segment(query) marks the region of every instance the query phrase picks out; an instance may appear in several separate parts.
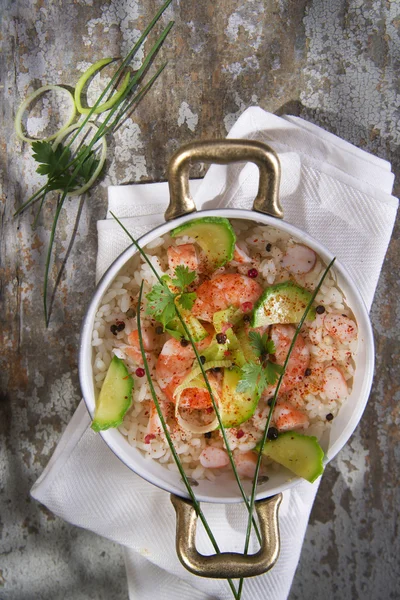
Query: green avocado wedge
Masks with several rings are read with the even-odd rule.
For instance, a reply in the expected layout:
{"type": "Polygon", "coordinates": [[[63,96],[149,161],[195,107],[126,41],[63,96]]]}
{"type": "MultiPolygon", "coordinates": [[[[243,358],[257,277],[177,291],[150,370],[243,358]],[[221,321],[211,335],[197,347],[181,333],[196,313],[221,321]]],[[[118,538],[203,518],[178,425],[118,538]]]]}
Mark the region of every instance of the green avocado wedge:
{"type": "Polygon", "coordinates": [[[221,400],[219,407],[222,425],[226,428],[236,427],[248,420],[253,416],[258,404],[260,396],[256,390],[240,393],[235,391],[242,375],[241,371],[238,367],[224,368],[224,373],[221,400]]]}
{"type": "Polygon", "coordinates": [[[219,267],[232,260],[235,248],[236,238],[234,231],[228,219],[221,217],[208,217],[204,217],[189,221],[177,227],[169,233],[174,238],[184,235],[194,238],[205,253],[210,264],[215,268],[219,267]]]}
{"type": "MultiPolygon", "coordinates": [[[[324,453],[316,437],[304,435],[293,431],[288,431],[280,434],[276,440],[267,440],[264,446],[263,455],[282,465],[291,471],[296,475],[301,477],[312,483],[322,474],[324,469],[323,465],[324,453]]],[[[256,450],[260,451],[260,445],[256,445],[256,450]]]]}
{"type": "Polygon", "coordinates": [[[122,423],[124,417],[132,402],[133,378],[129,373],[125,364],[122,360],[114,356],[111,362],[102,386],[96,405],[94,417],[91,426],[94,431],[99,431],[117,427],[122,423]]]}
{"type": "MultiPolygon", "coordinates": [[[[267,288],[256,303],[252,317],[251,326],[256,327],[268,326],[274,324],[280,324],[299,323],[303,315],[306,308],[312,297],[312,293],[305,289],[290,281],[286,281],[267,288]]],[[[311,307],[307,316],[307,321],[313,321],[316,315],[315,308],[311,307]]]]}
{"type": "MultiPolygon", "coordinates": [[[[185,310],[180,307],[180,313],[187,327],[195,342],[198,342],[204,339],[209,335],[206,329],[202,325],[199,320],[188,311],[185,310]]],[[[187,335],[181,322],[178,317],[176,317],[168,323],[164,330],[174,337],[179,340],[183,338],[187,339],[187,335]]]]}

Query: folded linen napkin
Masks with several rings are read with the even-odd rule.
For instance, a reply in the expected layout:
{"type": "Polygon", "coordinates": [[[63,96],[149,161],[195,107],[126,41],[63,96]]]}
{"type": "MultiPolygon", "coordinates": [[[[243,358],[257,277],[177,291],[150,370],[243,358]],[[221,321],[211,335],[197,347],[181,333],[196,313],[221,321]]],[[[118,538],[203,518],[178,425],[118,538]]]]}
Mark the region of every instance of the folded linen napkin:
{"type": "MultiPolygon", "coordinates": [[[[271,145],[278,154],[282,165],[281,198],[286,220],[303,229],[326,245],[347,266],[369,309],[393,227],[398,202],[391,194],[393,179],[389,164],[296,117],[277,117],[258,108],[250,108],[239,118],[228,137],[256,139],[271,145]]],[[[110,451],[101,438],[89,428],[90,420],[83,401],[74,415],[45,471],[32,488],[32,495],[63,519],[96,532],[123,545],[125,556],[130,599],[151,600],[155,597],[170,600],[180,595],[200,600],[224,600],[233,597],[225,581],[196,578],[180,565],[175,553],[175,517],[168,495],[135,475],[110,451]]],[[[243,598],[283,600],[287,597],[298,561],[309,515],[319,485],[305,482],[285,492],[280,514],[281,552],[277,563],[269,573],[245,581],[243,598]]],[[[258,172],[254,164],[212,165],[203,180],[190,182],[197,208],[229,207],[250,208],[257,191],[258,172]]],[[[109,210],[121,218],[134,237],[139,237],[162,221],[168,201],[167,183],[109,187],[109,210]]],[[[247,514],[242,505],[203,505],[205,514],[222,550],[242,551],[247,514]]],[[[97,279],[128,245],[129,241],[108,212],[107,219],[98,222],[98,241],[97,279]]],[[[198,532],[198,549],[205,551],[209,548],[203,531],[198,532]]]]}

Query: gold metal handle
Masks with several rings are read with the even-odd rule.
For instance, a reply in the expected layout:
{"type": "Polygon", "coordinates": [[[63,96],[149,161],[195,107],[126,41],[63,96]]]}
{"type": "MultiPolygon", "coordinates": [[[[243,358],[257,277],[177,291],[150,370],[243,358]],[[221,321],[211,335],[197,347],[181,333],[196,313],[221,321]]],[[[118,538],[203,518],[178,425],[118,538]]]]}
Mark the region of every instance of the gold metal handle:
{"type": "Polygon", "coordinates": [[[263,574],[273,567],[278,557],[280,549],[280,544],[278,520],[278,512],[282,497],[282,493],[255,503],[262,538],[260,550],[256,554],[249,555],[227,552],[206,556],[199,553],[195,546],[197,517],[193,502],[171,494],[171,501],[175,509],[177,518],[176,550],[178,557],[185,568],[194,574],[201,577],[230,579],[251,577],[263,574]]]}
{"type": "Polygon", "coordinates": [[[170,203],[165,215],[166,221],[196,211],[196,207],[189,191],[189,171],[191,164],[198,162],[225,164],[237,162],[253,162],[258,166],[260,174],[258,192],[253,205],[253,210],[279,218],[283,218],[283,213],[279,199],[280,165],[277,155],[270,147],[258,141],[233,139],[229,140],[199,141],[181,147],[172,157],[168,167],[168,176],[170,195],[170,203]]]}

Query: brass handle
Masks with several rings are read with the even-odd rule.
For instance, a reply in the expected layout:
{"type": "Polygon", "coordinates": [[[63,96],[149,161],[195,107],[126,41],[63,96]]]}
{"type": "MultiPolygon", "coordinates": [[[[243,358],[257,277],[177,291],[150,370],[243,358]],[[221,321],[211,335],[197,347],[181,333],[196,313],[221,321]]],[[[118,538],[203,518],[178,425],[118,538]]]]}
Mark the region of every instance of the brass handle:
{"type": "Polygon", "coordinates": [[[171,501],[176,511],[177,519],[176,549],[178,557],[185,568],[197,576],[228,579],[251,577],[263,574],[273,567],[278,557],[280,549],[280,544],[278,520],[278,512],[282,497],[282,493],[263,500],[257,501],[255,505],[258,517],[262,540],[260,549],[257,553],[250,555],[229,552],[225,552],[208,556],[200,554],[195,547],[197,517],[193,502],[171,494],[171,501]]]}
{"type": "Polygon", "coordinates": [[[253,210],[279,218],[283,218],[283,213],[279,199],[280,165],[277,155],[269,146],[257,141],[233,139],[231,140],[220,140],[195,142],[181,147],[171,158],[168,168],[168,176],[170,195],[170,202],[165,215],[166,221],[196,211],[196,207],[189,191],[189,171],[191,164],[198,162],[225,164],[237,162],[253,162],[258,166],[260,174],[258,192],[253,205],[253,210]]]}

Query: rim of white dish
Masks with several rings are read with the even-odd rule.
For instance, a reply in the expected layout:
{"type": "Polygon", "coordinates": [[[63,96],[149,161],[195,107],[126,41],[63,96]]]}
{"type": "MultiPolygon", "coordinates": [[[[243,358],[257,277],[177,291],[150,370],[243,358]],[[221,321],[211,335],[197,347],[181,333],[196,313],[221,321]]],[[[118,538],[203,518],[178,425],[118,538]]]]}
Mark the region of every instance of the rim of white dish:
{"type": "MultiPolygon", "coordinates": [[[[217,208],[216,209],[193,212],[157,226],[136,240],[143,248],[154,239],[162,236],[184,222],[207,216],[218,216],[230,219],[239,219],[271,225],[286,232],[315,249],[327,265],[335,257],[326,247],[302,230],[280,219],[250,210],[217,208]]],[[[358,401],[349,421],[336,442],[331,445],[325,455],[325,465],[332,460],[347,442],[357,426],[364,411],[371,390],[374,370],[374,345],[372,328],[367,309],[359,291],[344,266],[336,259],[333,268],[346,282],[356,298],[364,320],[366,352],[366,376],[363,381],[361,397],[358,401]]],[[[88,383],[93,374],[85,372],[85,352],[88,345],[92,351],[91,340],[94,318],[99,304],[104,294],[124,264],[138,252],[133,242],[109,267],[97,285],[84,317],[80,338],[78,367],[81,389],[88,412],[93,419],[95,403],[88,383]]],[[[123,459],[124,451],[119,442],[112,438],[109,430],[99,432],[104,441],[119,459],[131,470],[149,482],[166,491],[182,497],[190,498],[173,484],[169,484],[137,465],[132,465],[130,460],[123,459]]],[[[256,500],[260,500],[282,492],[305,481],[301,478],[295,476],[285,484],[256,493],[256,500]]],[[[239,489],[237,497],[222,497],[206,496],[200,493],[196,494],[198,501],[214,503],[232,503],[243,502],[239,489]]],[[[120,218],[121,222],[130,218],[120,218]]]]}

